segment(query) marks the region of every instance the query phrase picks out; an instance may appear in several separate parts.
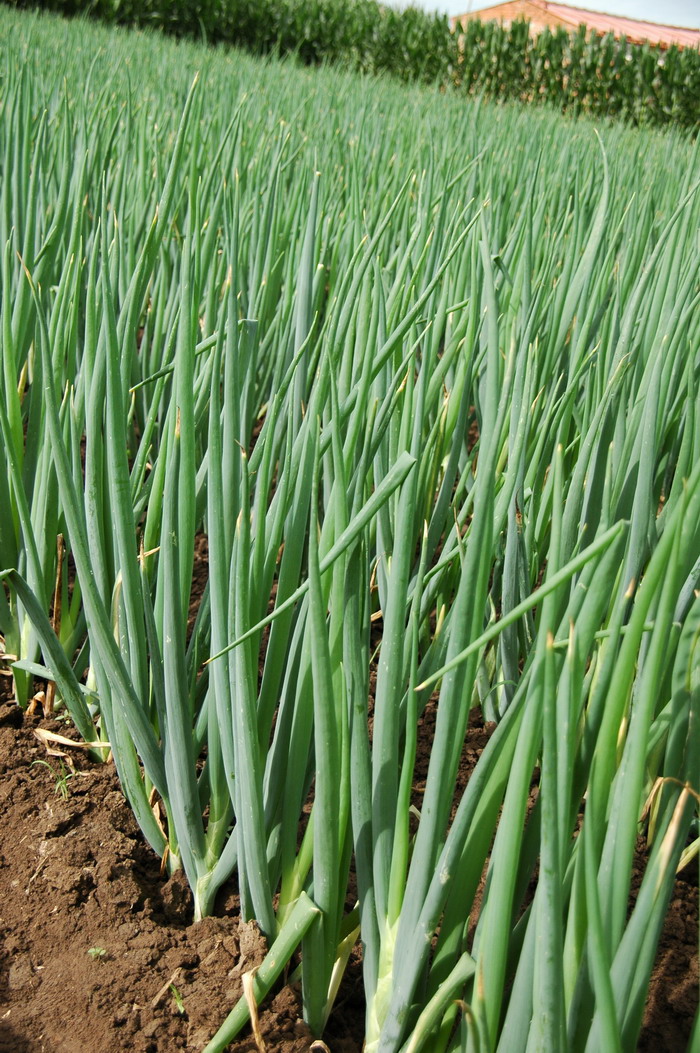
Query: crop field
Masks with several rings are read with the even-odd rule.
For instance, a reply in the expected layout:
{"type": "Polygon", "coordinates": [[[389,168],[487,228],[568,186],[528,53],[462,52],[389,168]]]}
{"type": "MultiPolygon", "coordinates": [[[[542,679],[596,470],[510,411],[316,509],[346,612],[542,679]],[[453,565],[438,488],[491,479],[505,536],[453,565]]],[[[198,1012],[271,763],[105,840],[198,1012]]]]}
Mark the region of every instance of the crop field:
{"type": "MultiPolygon", "coordinates": [[[[191,890],[195,922],[215,912],[220,889],[235,886],[242,919],[257,921],[270,951],[212,1023],[206,1053],[222,1050],[251,1023],[261,1049],[256,1010],[286,982],[299,983],[305,1023],[323,1037],[348,962],[361,946],[365,1053],[634,1051],[677,871],[696,876],[700,832],[700,145],[685,132],[640,130],[485,103],[324,68],[317,69],[0,8],[0,203],[2,372],[0,398],[0,629],[17,705],[69,718],[97,766],[114,764],[126,799],[165,876],[181,869],[191,890]],[[460,774],[467,727],[477,718],[490,733],[466,784],[460,774]],[[196,553],[208,566],[202,599],[191,603],[196,553]],[[632,892],[632,870],[641,850],[644,866],[632,892]],[[428,768],[416,792],[418,755],[428,768]]],[[[700,1044],[698,1013],[686,1048],[700,1044]]]]}
{"type": "Polygon", "coordinates": [[[74,16],[81,15],[111,24],[162,30],[165,34],[239,48],[255,55],[290,56],[312,66],[331,64],[365,74],[388,74],[405,82],[429,84],[473,98],[515,100],[532,105],[544,105],[570,114],[619,119],[637,126],[680,126],[695,134],[700,123],[700,53],[697,48],[630,43],[610,32],[602,35],[586,28],[545,27],[531,36],[531,26],[520,18],[509,25],[473,20],[452,25],[446,14],[412,5],[391,6],[374,0],[3,0],[16,8],[36,7],[74,16]]]}

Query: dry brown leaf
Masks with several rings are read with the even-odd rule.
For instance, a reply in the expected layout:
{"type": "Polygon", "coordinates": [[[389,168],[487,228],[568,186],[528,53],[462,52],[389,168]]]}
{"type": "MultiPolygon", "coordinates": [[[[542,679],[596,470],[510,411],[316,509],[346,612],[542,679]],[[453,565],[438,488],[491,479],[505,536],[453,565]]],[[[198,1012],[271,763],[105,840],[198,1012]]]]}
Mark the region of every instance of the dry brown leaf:
{"type": "MultiPolygon", "coordinates": [[[[96,748],[105,749],[110,748],[109,743],[104,741],[83,742],[74,740],[42,728],[33,729],[34,736],[46,747],[49,752],[49,743],[80,749],[92,749],[96,748]]],[[[59,753],[55,755],[65,756],[65,754],[59,753]]]]}
{"type": "Polygon", "coordinates": [[[258,1008],[254,992],[254,979],[257,969],[243,973],[242,979],[244,996],[249,1010],[253,1035],[259,1053],[266,1053],[266,1048],[260,1027],[259,1021],[258,1008]]]}

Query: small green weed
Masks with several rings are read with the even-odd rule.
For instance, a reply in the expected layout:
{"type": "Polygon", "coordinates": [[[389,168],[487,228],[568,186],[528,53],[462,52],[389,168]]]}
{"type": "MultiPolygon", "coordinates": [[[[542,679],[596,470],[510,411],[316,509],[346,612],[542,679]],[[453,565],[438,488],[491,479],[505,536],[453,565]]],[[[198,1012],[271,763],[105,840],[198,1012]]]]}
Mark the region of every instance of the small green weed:
{"type": "Polygon", "coordinates": [[[68,781],[76,775],[76,771],[68,768],[63,762],[59,760],[59,767],[58,771],[48,762],[44,760],[37,760],[32,763],[32,766],[38,765],[45,766],[52,773],[56,780],[55,787],[55,794],[66,801],[70,795],[70,791],[68,785],[68,781]]]}
{"type": "Polygon", "coordinates": [[[169,986],[178,1014],[184,1016],[186,1012],[183,999],[180,993],[174,984],[172,982],[169,986]]]}

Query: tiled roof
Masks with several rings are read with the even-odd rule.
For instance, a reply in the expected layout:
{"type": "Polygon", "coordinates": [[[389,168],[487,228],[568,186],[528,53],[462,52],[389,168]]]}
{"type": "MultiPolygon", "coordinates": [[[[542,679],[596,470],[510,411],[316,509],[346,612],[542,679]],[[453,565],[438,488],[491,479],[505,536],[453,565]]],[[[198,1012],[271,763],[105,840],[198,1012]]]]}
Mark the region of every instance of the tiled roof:
{"type": "Polygon", "coordinates": [[[700,47],[700,30],[671,26],[592,11],[546,0],[543,5],[549,13],[575,26],[583,23],[601,33],[612,32],[617,36],[623,36],[633,40],[644,40],[652,43],[679,44],[685,47],[700,47]]]}
{"type": "Polygon", "coordinates": [[[550,0],[504,0],[506,1],[478,10],[471,10],[468,14],[452,19],[455,23],[473,19],[487,21],[495,19],[508,22],[523,17],[530,21],[534,29],[538,30],[545,25],[562,25],[573,29],[582,24],[601,34],[611,32],[617,37],[624,36],[632,42],[639,43],[644,41],[665,46],[673,44],[689,48],[700,48],[700,30],[654,23],[595,11],[550,0]]]}

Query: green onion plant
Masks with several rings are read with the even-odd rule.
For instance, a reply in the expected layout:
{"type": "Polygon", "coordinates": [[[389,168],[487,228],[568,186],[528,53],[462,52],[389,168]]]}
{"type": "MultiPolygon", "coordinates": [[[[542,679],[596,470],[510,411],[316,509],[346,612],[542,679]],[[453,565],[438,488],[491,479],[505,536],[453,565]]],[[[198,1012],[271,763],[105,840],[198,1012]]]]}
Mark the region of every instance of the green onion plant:
{"type": "MultiPolygon", "coordinates": [[[[322,1036],[354,944],[361,941],[367,1053],[636,1049],[651,972],[676,872],[698,853],[700,520],[700,171],[697,147],[681,135],[567,123],[548,111],[527,114],[325,69],[310,73],[286,64],[3,9],[5,78],[0,127],[2,283],[0,622],[20,704],[27,704],[32,676],[48,679],[98,761],[112,760],[144,836],[171,872],[182,867],[192,890],[196,920],[214,911],[223,882],[234,880],[243,918],[257,920],[271,948],[251,987],[259,1002],[292,959],[309,1027],[322,1036]],[[465,785],[460,771],[470,720],[488,724],[488,742],[465,785]],[[193,595],[193,569],[206,552],[204,595],[193,595]],[[419,795],[415,775],[425,757],[428,777],[419,795]],[[632,897],[632,870],[641,863],[644,878],[632,897]]],[[[248,1020],[247,998],[240,1000],[206,1048],[222,1051],[248,1020]]]]}

